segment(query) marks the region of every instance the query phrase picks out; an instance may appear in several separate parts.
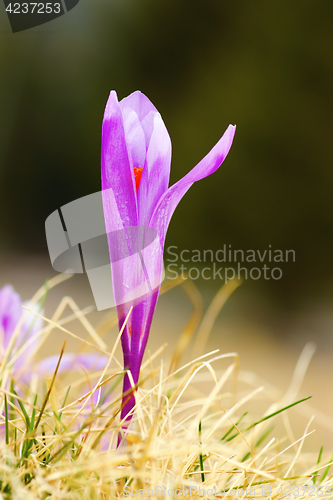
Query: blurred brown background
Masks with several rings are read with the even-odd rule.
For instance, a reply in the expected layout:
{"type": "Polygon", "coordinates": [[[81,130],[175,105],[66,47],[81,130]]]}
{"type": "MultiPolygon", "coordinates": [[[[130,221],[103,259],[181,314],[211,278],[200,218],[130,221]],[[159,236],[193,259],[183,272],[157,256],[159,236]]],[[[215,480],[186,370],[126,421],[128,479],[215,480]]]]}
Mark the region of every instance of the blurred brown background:
{"type": "MultiPolygon", "coordinates": [[[[48,261],[44,224],[46,217],[61,205],[100,189],[100,137],[102,117],[109,90],[116,89],[120,99],[138,88],[150,97],[163,116],[173,143],[172,183],[179,179],[199,161],[217,141],[229,123],[237,123],[235,142],[227,160],[216,174],[194,185],[182,201],[173,218],[167,238],[167,245],[175,245],[182,249],[219,249],[225,244],[238,249],[295,249],[297,262],[282,265],[283,277],[280,281],[266,280],[246,281],[227,303],[211,336],[209,347],[240,351],[242,365],[286,389],[301,349],[309,340],[317,342],[317,351],[306,380],[305,393],[317,394],[314,405],[332,416],[331,376],[333,310],[333,212],[331,206],[333,187],[332,151],[333,5],[330,0],[271,0],[226,2],[221,0],[82,0],[71,12],[49,24],[13,35],[2,5],[0,9],[0,163],[0,286],[11,281],[26,301],[47,277],[55,275],[48,261]]],[[[172,331],[176,339],[190,313],[190,305],[173,291],[161,298],[150,342],[157,344],[172,331]]],[[[71,293],[81,307],[93,302],[86,278],[76,276],[51,297],[47,311],[51,314],[61,294],[71,293]]],[[[222,283],[199,281],[198,285],[207,306],[222,283]]]]}

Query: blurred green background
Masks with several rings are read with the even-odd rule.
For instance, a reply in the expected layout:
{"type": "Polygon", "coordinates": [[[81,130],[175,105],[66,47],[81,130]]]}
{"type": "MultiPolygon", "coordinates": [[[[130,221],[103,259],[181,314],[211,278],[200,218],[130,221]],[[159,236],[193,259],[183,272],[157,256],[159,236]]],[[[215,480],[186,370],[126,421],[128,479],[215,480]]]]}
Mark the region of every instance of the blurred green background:
{"type": "Polygon", "coordinates": [[[138,88],[151,99],[163,116],[173,143],[172,183],[178,180],[204,156],[220,137],[229,123],[238,124],[233,148],[223,166],[216,174],[194,185],[182,201],[173,218],[168,234],[167,245],[176,245],[181,249],[219,249],[226,244],[238,249],[295,249],[297,262],[283,265],[283,280],[246,282],[247,289],[262,293],[273,303],[285,309],[302,307],[309,302],[331,303],[333,299],[333,212],[332,208],[333,178],[332,159],[333,113],[333,2],[326,0],[265,0],[228,2],[219,0],[82,0],[71,12],[47,25],[12,35],[3,7],[1,11],[0,86],[1,97],[0,110],[0,251],[47,252],[44,228],[45,218],[61,205],[100,189],[100,137],[102,116],[109,91],[115,88],[120,99],[138,88]]]}

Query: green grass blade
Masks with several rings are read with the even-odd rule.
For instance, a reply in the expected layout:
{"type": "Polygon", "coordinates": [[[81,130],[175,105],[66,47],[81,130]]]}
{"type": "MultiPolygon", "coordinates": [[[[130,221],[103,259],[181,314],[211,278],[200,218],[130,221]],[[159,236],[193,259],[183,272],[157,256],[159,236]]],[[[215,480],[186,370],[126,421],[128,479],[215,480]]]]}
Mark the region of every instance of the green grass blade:
{"type": "MultiPolygon", "coordinates": [[[[330,463],[329,464],[324,471],[324,472],[321,479],[319,484],[321,484],[325,479],[329,471],[332,464],[330,463]]],[[[330,460],[330,462],[332,462],[333,460],[333,454],[330,460]]]]}
{"type": "Polygon", "coordinates": [[[7,396],[6,392],[4,396],[5,408],[5,427],[6,441],[6,445],[10,444],[9,443],[9,426],[8,411],[7,396]]]}
{"type": "MultiPolygon", "coordinates": [[[[61,408],[64,408],[66,404],[67,399],[71,388],[71,386],[69,386],[66,392],[61,408]]],[[[59,416],[61,420],[62,414],[62,413],[61,411],[59,415],[59,416]]]]}
{"type": "Polygon", "coordinates": [[[37,404],[38,396],[36,393],[34,400],[34,406],[32,412],[30,428],[31,432],[34,428],[34,424],[36,411],[35,408],[37,404]]]}
{"type": "MultiPolygon", "coordinates": [[[[205,482],[205,478],[203,462],[203,456],[201,452],[200,451],[199,458],[200,464],[201,476],[201,480],[203,484],[205,482]]],[[[199,437],[200,447],[202,443],[201,438],[201,420],[199,423],[199,437]]]]}
{"type": "Polygon", "coordinates": [[[232,425],[228,431],[226,433],[221,439],[221,441],[224,441],[235,428],[235,426],[239,426],[238,425],[242,420],[248,413],[249,412],[245,412],[239,419],[236,423],[237,424],[232,425]]]}
{"type": "Polygon", "coordinates": [[[102,406],[105,402],[109,395],[116,389],[120,382],[122,382],[124,377],[125,373],[121,373],[116,379],[114,383],[110,385],[110,387],[101,398],[100,403],[99,401],[99,406],[102,406]]]}
{"type": "Polygon", "coordinates": [[[13,389],[13,393],[17,396],[17,401],[21,409],[24,416],[27,430],[28,432],[30,429],[30,425],[31,425],[29,416],[28,415],[24,406],[24,405],[20,399],[18,399],[18,395],[15,390],[16,389],[13,389]]]}
{"type": "Polygon", "coordinates": [[[312,398],[312,396],[310,396],[305,398],[304,398],[293,403],[284,407],[283,408],[272,413],[256,422],[252,424],[247,428],[245,429],[246,431],[249,430],[263,422],[281,413],[286,410],[291,408],[299,404],[312,398]]]}
{"type": "MultiPolygon", "coordinates": [[[[323,450],[323,446],[321,446],[318,457],[317,464],[320,464],[322,456],[323,450]]],[[[318,474],[319,471],[317,470],[314,474],[313,479],[312,477],[313,483],[315,486],[316,482],[318,474]]]]}
{"type": "Polygon", "coordinates": [[[13,420],[15,419],[15,415],[13,406],[15,405],[15,399],[13,395],[14,384],[14,380],[12,379],[11,378],[10,387],[10,392],[11,394],[9,398],[10,404],[11,402],[9,413],[9,420],[13,420]]]}
{"type": "Polygon", "coordinates": [[[14,455],[16,458],[17,454],[17,429],[18,428],[14,427],[14,455]]]}
{"type": "MultiPolygon", "coordinates": [[[[271,418],[299,404],[312,398],[312,396],[311,396],[304,398],[284,407],[264,417],[258,421],[255,422],[243,430],[241,432],[245,432],[253,428],[263,422],[266,421],[271,418]]],[[[231,437],[226,440],[230,441],[239,435],[239,433],[234,433],[231,437]]]]}

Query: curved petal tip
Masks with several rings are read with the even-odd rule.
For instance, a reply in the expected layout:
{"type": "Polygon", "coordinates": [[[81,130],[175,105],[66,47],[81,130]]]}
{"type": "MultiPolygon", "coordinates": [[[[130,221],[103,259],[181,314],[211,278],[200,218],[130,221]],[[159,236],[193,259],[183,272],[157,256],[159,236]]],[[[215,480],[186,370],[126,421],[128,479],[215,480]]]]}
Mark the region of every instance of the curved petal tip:
{"type": "Polygon", "coordinates": [[[104,120],[107,120],[111,118],[115,111],[115,107],[118,106],[118,99],[116,91],[112,90],[109,95],[109,97],[105,108],[104,115],[104,120]]]}

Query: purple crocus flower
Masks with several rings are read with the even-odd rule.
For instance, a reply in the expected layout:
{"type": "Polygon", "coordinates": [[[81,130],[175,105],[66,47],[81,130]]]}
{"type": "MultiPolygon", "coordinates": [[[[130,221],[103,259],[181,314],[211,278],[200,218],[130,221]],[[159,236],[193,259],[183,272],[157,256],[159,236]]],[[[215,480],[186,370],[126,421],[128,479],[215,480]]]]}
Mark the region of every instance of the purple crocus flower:
{"type": "MultiPolygon", "coordinates": [[[[102,128],[102,142],[101,165],[104,214],[108,236],[113,284],[119,327],[122,327],[131,307],[133,308],[121,338],[124,358],[124,365],[131,373],[134,383],[138,382],[140,369],[159,293],[163,266],[163,250],[168,225],[175,209],[186,192],[193,183],[215,172],[223,162],[228,153],[232,143],[236,126],[229,125],[223,136],[208,154],[191,171],[175,184],[169,188],[171,156],[171,143],[168,132],[158,111],[145,95],[138,91],[118,102],[116,91],[112,91],[106,106],[102,128]],[[113,259],[115,241],[112,235],[116,231],[134,227],[143,228],[151,228],[157,231],[157,239],[153,244],[143,250],[140,258],[113,259]],[[142,294],[130,293],[141,288],[142,294]],[[142,284],[148,281],[150,285],[145,289],[142,284]]],[[[122,418],[131,419],[129,414],[135,403],[134,396],[125,395],[131,388],[130,378],[127,374],[124,379],[122,418]]]]}
{"type": "MultiPolygon", "coordinates": [[[[9,359],[21,348],[23,344],[39,331],[42,327],[42,319],[24,311],[21,306],[22,302],[20,295],[16,292],[11,285],[5,285],[0,291],[0,353],[1,357],[4,355],[10,343],[15,330],[22,316],[25,315],[25,319],[19,331],[16,339],[12,347],[9,359]]],[[[13,366],[14,370],[24,369],[32,356],[36,346],[36,342],[32,342],[22,355],[18,356],[13,366]]],[[[22,304],[29,306],[29,303],[22,304]]]]}

